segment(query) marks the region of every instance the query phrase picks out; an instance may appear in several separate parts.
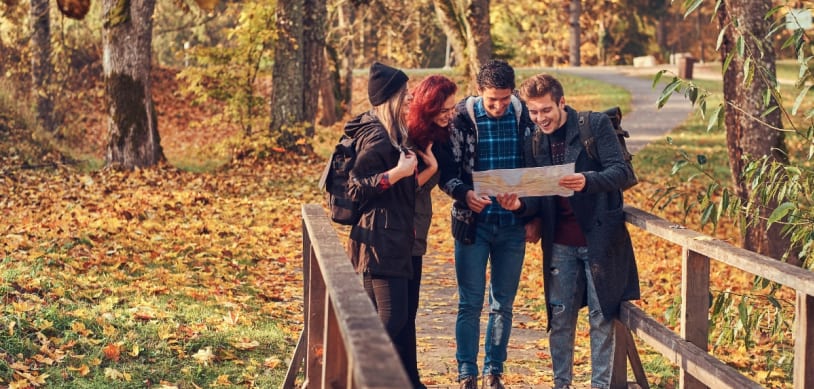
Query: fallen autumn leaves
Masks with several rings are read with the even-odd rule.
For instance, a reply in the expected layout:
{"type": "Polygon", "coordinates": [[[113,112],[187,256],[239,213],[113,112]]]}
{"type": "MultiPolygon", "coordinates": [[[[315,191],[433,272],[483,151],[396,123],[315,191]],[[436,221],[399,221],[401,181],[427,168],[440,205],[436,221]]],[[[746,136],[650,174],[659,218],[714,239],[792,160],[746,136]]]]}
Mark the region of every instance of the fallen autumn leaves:
{"type": "Polygon", "coordinates": [[[280,341],[295,339],[301,320],[300,229],[299,214],[302,201],[316,202],[313,179],[322,164],[309,157],[282,156],[279,160],[208,174],[187,173],[168,166],[126,173],[109,170],[87,173],[60,166],[54,169],[5,169],[0,190],[0,213],[4,222],[0,230],[0,266],[3,313],[0,322],[0,384],[18,388],[67,385],[77,379],[120,387],[185,384],[205,386],[214,381],[249,386],[280,379],[280,362],[290,345],[280,341]],[[216,361],[243,372],[222,378],[230,369],[221,369],[213,379],[197,369],[216,361]],[[292,196],[292,188],[311,188],[292,196]],[[166,365],[168,359],[178,361],[171,366],[166,365]]]}

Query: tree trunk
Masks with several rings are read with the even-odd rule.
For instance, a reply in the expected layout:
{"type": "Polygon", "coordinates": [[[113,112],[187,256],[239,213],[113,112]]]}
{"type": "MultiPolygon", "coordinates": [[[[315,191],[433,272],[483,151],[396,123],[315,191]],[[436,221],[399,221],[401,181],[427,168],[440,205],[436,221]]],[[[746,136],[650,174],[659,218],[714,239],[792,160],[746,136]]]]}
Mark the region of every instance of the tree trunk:
{"type": "MultiPolygon", "coordinates": [[[[749,184],[741,178],[745,165],[751,160],[767,155],[781,162],[787,162],[784,154],[785,146],[783,133],[773,128],[783,128],[779,109],[765,116],[760,114],[769,107],[778,104],[773,98],[767,107],[763,102],[763,96],[776,74],[774,49],[770,41],[764,46],[766,33],[771,26],[764,18],[772,4],[763,0],[742,0],[736,2],[724,1],[718,12],[718,24],[720,28],[727,27],[720,49],[722,64],[730,52],[737,50],[736,43],[739,36],[743,36],[746,55],[750,55],[756,69],[754,81],[744,85],[744,70],[745,58],[735,54],[729,66],[724,72],[723,84],[725,107],[725,119],[728,155],[736,193],[745,204],[750,196],[749,184]],[[762,77],[761,67],[765,69],[769,77],[762,77]]],[[[765,221],[747,228],[743,237],[743,248],[779,259],[788,247],[789,241],[780,234],[781,224],[776,223],[767,232],[765,221]]],[[[770,215],[771,209],[764,208],[763,220],[770,215]]]]}
{"type": "Polygon", "coordinates": [[[304,0],[289,0],[278,3],[277,8],[277,24],[278,36],[274,55],[273,78],[273,85],[270,99],[271,109],[271,121],[270,128],[272,133],[277,135],[277,140],[283,148],[293,147],[297,139],[290,130],[284,127],[300,124],[304,119],[304,93],[305,81],[303,77],[304,60],[303,37],[304,0]]]}
{"type": "Polygon", "coordinates": [[[570,37],[569,41],[570,65],[575,67],[579,67],[581,63],[580,53],[581,41],[581,29],[580,25],[581,5],[581,0],[571,0],[569,10],[569,25],[570,37]]]}
{"type": "Polygon", "coordinates": [[[463,66],[463,76],[472,80],[470,84],[469,92],[474,93],[476,85],[475,78],[481,65],[491,58],[493,49],[489,16],[490,0],[467,0],[463,6],[459,6],[460,2],[455,0],[433,0],[439,22],[451,44],[456,63],[463,66]]]}
{"type": "MultiPolygon", "coordinates": [[[[333,72],[331,71],[334,61],[326,59],[326,63],[323,72],[323,77],[320,86],[320,91],[322,107],[322,113],[319,124],[323,126],[329,126],[339,121],[339,114],[335,87],[338,83],[334,83],[333,72]]],[[[326,47],[326,57],[330,58],[326,47]]]]}
{"type": "Polygon", "coordinates": [[[492,55],[492,45],[490,21],[489,14],[490,8],[490,4],[489,0],[472,0],[465,15],[469,24],[470,38],[470,50],[471,50],[469,62],[470,71],[474,76],[478,73],[480,66],[490,60],[492,55]]]}
{"type": "Polygon", "coordinates": [[[325,0],[305,0],[305,9],[308,11],[304,13],[303,48],[304,65],[303,70],[303,81],[304,85],[303,92],[303,119],[306,123],[306,137],[314,137],[314,125],[316,117],[321,83],[323,76],[325,37],[325,28],[327,11],[325,0]]]}
{"type": "Polygon", "coordinates": [[[104,27],[103,34],[104,56],[104,78],[109,115],[108,123],[109,133],[106,157],[106,164],[128,169],[155,165],[164,159],[157,124],[157,116],[151,94],[151,48],[153,15],[155,0],[103,0],[104,27]]]}
{"type": "MultiPolygon", "coordinates": [[[[466,23],[459,23],[456,8],[456,2],[451,0],[433,0],[438,20],[452,48],[452,53],[456,67],[466,63],[467,31],[466,23]]],[[[464,67],[465,76],[469,77],[469,67],[464,67]]]]}
{"type": "Polygon", "coordinates": [[[31,28],[32,32],[30,40],[31,52],[31,60],[32,92],[35,103],[37,126],[44,131],[52,132],[54,128],[53,117],[53,103],[48,88],[53,69],[50,57],[51,53],[50,31],[49,0],[31,0],[31,28]]]}
{"type": "MultiPolygon", "coordinates": [[[[355,53],[353,39],[345,39],[342,48],[343,57],[341,61],[341,67],[339,73],[341,75],[339,87],[341,93],[339,103],[344,105],[344,112],[347,113],[353,112],[352,97],[353,74],[355,53]]],[[[345,23],[344,29],[347,29],[348,36],[352,37],[352,31],[355,25],[357,8],[349,5],[344,5],[341,10],[345,17],[340,16],[340,21],[345,23]]]]}

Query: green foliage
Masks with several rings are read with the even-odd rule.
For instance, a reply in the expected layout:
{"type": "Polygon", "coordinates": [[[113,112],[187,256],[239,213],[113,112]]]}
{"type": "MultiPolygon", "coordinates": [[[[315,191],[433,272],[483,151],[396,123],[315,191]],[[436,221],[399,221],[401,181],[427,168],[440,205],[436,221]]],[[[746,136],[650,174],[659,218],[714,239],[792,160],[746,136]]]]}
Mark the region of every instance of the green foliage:
{"type": "Polygon", "coordinates": [[[214,125],[223,120],[239,125],[246,136],[251,136],[256,128],[264,128],[268,120],[268,101],[264,94],[259,90],[258,79],[262,71],[267,69],[273,41],[277,37],[274,25],[275,7],[263,2],[247,2],[240,8],[237,25],[225,33],[229,41],[214,47],[198,47],[188,50],[190,65],[180,72],[179,77],[186,82],[183,92],[190,96],[194,104],[207,104],[215,102],[224,104],[224,116],[210,118],[210,124],[214,125]]]}
{"type": "MultiPolygon", "coordinates": [[[[743,231],[764,221],[768,227],[777,224],[781,225],[783,234],[791,240],[783,259],[800,258],[804,268],[814,269],[814,199],[811,194],[814,187],[814,125],[810,86],[814,79],[811,72],[812,49],[806,31],[798,30],[785,40],[782,48],[795,50],[796,71],[770,72],[761,62],[763,52],[750,52],[746,40],[772,41],[782,29],[780,17],[766,37],[757,37],[744,33],[737,36],[732,51],[727,53],[722,66],[724,70],[731,66],[736,58],[741,59],[744,86],[758,82],[765,87],[762,112],[746,112],[757,118],[764,117],[771,112],[780,111],[783,119],[783,129],[786,139],[786,161],[768,156],[749,156],[743,172],[735,178],[723,171],[716,171],[716,166],[726,166],[726,160],[711,164],[709,159],[722,158],[712,153],[697,153],[698,145],[685,144],[677,145],[671,176],[683,179],[683,183],[672,183],[656,192],[654,198],[658,207],[665,207],[678,200],[685,211],[685,216],[696,215],[701,225],[712,225],[713,231],[727,218],[743,231]],[[738,196],[732,188],[732,181],[746,184],[748,196],[738,196]],[[795,79],[794,85],[781,85],[776,82],[778,74],[795,79]]],[[[770,370],[777,368],[790,373],[793,350],[783,338],[790,332],[794,303],[778,297],[781,286],[756,276],[751,293],[738,295],[727,290],[715,291],[711,308],[712,346],[717,350],[739,345],[747,350],[762,342],[770,341],[779,346],[778,353],[765,362],[770,370]]],[[[701,121],[696,131],[703,127],[707,137],[723,137],[725,106],[737,103],[721,99],[721,83],[704,84],[675,77],[665,77],[665,72],[659,72],[654,79],[654,85],[663,84],[659,107],[676,93],[681,94],[693,104],[701,121]]],[[[702,0],[688,0],[684,3],[689,15],[701,4],[702,0]]],[[[732,31],[740,28],[734,24],[723,28],[732,31]]],[[[767,18],[777,13],[780,8],[772,8],[767,18]]],[[[724,30],[717,41],[720,48],[724,30]]],[[[724,149],[717,154],[726,154],[724,149]]]]}
{"type": "MultiPolygon", "coordinates": [[[[763,85],[767,85],[764,95],[765,110],[755,116],[763,116],[778,109],[785,120],[786,129],[775,129],[786,133],[789,164],[774,159],[770,156],[757,156],[749,160],[741,177],[736,177],[737,181],[748,183],[750,195],[748,199],[741,199],[733,193],[726,179],[710,174],[711,168],[693,159],[689,154],[679,150],[681,157],[673,166],[673,174],[689,168],[696,172],[688,177],[689,182],[702,176],[709,180],[707,189],[694,198],[685,194],[679,195],[680,189],[673,187],[660,191],[658,200],[668,202],[680,196],[691,202],[684,209],[698,209],[702,226],[710,222],[716,228],[722,216],[729,216],[739,223],[742,229],[761,221],[767,207],[771,216],[766,220],[770,226],[777,223],[782,224],[784,233],[791,238],[791,244],[785,256],[791,255],[803,259],[807,268],[813,268],[811,240],[814,235],[814,210],[811,196],[807,194],[814,185],[814,126],[809,119],[814,115],[814,108],[809,100],[812,78],[810,47],[802,41],[809,39],[804,31],[798,31],[785,41],[783,47],[795,49],[797,53],[798,75],[794,88],[782,86],[765,80],[775,80],[776,76],[751,58],[761,53],[746,53],[744,39],[771,39],[771,37],[746,37],[742,35],[737,39],[735,50],[729,53],[723,67],[728,67],[735,55],[744,57],[744,83],[757,82],[756,78],[760,79],[763,85]],[[770,105],[772,101],[785,102],[778,106],[770,105]],[[783,96],[794,95],[793,101],[783,96]]],[[[724,105],[734,102],[716,102],[711,109],[710,102],[715,100],[710,90],[699,87],[695,82],[672,77],[663,88],[659,103],[660,107],[675,93],[681,93],[696,107],[699,114],[707,123],[707,132],[719,131],[723,125],[724,105]]],[[[663,70],[655,76],[654,85],[665,80],[663,70]]],[[[697,1],[688,0],[687,7],[697,7],[697,1]]]]}

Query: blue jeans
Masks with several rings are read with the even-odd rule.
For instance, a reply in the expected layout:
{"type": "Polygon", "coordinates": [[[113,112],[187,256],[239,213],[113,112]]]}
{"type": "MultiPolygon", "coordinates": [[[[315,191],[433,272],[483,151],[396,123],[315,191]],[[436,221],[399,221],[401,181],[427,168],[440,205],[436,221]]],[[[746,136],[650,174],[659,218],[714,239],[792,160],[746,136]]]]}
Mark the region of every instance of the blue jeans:
{"type": "Polygon", "coordinates": [[[455,241],[455,265],[459,297],[458,313],[456,323],[456,358],[458,362],[459,379],[468,376],[478,376],[478,366],[477,361],[479,349],[480,321],[484,300],[487,260],[490,264],[489,317],[486,329],[485,352],[483,374],[503,374],[503,365],[507,356],[507,347],[512,325],[512,307],[518,286],[525,253],[525,229],[523,225],[507,226],[501,227],[493,224],[478,223],[475,242],[469,246],[455,241]]]}
{"type": "Polygon", "coordinates": [[[611,320],[606,320],[601,311],[590,269],[587,247],[576,247],[554,244],[552,254],[550,296],[549,306],[552,311],[551,320],[550,345],[554,374],[554,388],[571,384],[573,373],[573,360],[575,336],[578,313],[587,294],[587,300],[589,311],[590,337],[592,372],[591,386],[597,388],[609,388],[612,368],[614,341],[613,324],[611,320]]]}

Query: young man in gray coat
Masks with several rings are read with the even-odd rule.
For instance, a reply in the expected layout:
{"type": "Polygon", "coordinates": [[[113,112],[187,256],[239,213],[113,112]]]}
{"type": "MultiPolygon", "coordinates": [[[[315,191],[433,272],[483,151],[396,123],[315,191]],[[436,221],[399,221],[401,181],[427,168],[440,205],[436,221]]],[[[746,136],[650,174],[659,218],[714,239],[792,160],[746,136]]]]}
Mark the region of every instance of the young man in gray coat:
{"type": "Polygon", "coordinates": [[[624,160],[622,149],[609,118],[601,113],[592,113],[588,119],[595,139],[597,159],[591,158],[580,141],[579,116],[577,111],[566,105],[562,86],[558,80],[548,74],[539,74],[524,81],[519,91],[537,128],[533,137],[526,142],[526,166],[545,166],[575,163],[575,173],[559,180],[559,186],[575,191],[571,197],[551,196],[519,199],[515,194],[500,195],[497,200],[503,207],[522,215],[538,215],[541,219],[542,244],[544,256],[544,283],[555,388],[569,388],[572,381],[574,343],[578,312],[586,304],[589,308],[590,337],[592,366],[591,388],[609,388],[613,361],[614,334],[612,320],[617,316],[621,301],[639,299],[639,282],[630,236],[626,228],[621,189],[634,175],[624,160]]]}

